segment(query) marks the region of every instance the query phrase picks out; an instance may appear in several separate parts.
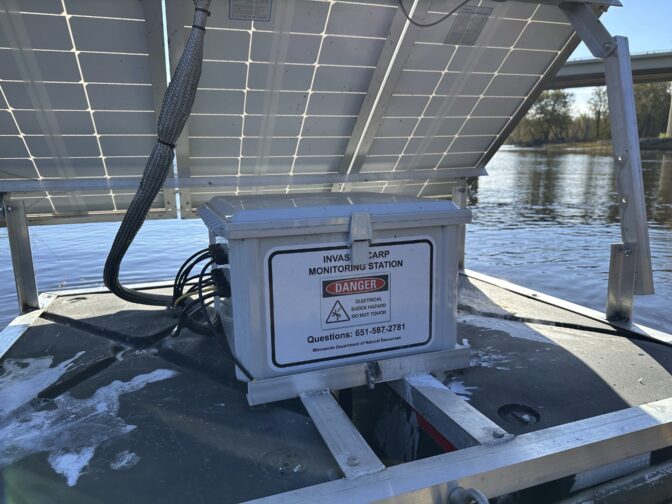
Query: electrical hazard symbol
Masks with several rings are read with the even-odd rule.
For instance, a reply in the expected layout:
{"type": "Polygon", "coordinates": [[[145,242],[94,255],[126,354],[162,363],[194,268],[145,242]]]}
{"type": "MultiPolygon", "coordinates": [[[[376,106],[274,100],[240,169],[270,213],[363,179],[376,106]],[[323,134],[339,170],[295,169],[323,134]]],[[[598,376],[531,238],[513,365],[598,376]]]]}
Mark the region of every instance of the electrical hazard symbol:
{"type": "Polygon", "coordinates": [[[350,320],[350,318],[344,308],[340,301],[337,300],[330,311],[328,316],[325,321],[326,324],[341,322],[346,322],[350,320]]]}

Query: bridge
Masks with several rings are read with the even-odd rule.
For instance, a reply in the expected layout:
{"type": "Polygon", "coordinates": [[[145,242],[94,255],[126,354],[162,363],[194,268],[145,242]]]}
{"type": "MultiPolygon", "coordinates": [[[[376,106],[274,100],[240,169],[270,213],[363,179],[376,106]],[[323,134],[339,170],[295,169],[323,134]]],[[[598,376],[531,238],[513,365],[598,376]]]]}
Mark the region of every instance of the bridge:
{"type": "MultiPolygon", "coordinates": [[[[584,87],[599,86],[605,85],[604,63],[603,59],[581,59],[567,62],[558,72],[555,78],[549,82],[547,89],[560,89],[584,87]]],[[[665,82],[672,82],[672,51],[659,51],[632,55],[631,58],[634,83],[665,82]]],[[[672,137],[672,104],[671,102],[669,119],[667,129],[667,135],[672,137]]]]}

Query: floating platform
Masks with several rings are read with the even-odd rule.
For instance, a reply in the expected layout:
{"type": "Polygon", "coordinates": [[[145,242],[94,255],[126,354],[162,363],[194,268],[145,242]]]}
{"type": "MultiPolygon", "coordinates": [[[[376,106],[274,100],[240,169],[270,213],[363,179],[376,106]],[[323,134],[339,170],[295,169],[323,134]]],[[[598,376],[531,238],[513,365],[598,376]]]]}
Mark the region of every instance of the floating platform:
{"type": "MultiPolygon", "coordinates": [[[[185,331],[176,339],[164,334],[176,322],[166,310],[129,304],[101,289],[42,294],[43,309],[19,317],[0,334],[0,415],[2,486],[7,502],[237,502],[265,498],[272,502],[323,501],[361,502],[428,490],[444,495],[454,482],[472,485],[491,497],[533,486],[550,502],[609,479],[638,471],[656,471],[657,477],[635,479],[617,496],[646,497],[642,502],[654,502],[672,494],[672,473],[659,466],[667,459],[664,447],[671,445],[672,351],[658,332],[654,339],[607,324],[587,310],[474,273],[460,275],[458,339],[472,351],[470,367],[434,378],[428,375],[335,393],[340,405],[382,465],[360,474],[345,474],[320,426],[307,411],[305,398],[249,407],[244,384],[233,378],[233,363],[221,341],[185,331]],[[494,450],[476,472],[461,457],[474,461],[494,450]],[[515,464],[521,472],[515,477],[509,471],[505,484],[495,481],[515,464]],[[508,459],[495,468],[498,453],[508,459]],[[657,411],[644,418],[635,411],[657,411]],[[566,444],[549,448],[552,439],[566,444]],[[602,441],[586,438],[603,434],[602,441]],[[609,441],[628,440],[617,446],[609,441]]],[[[518,494],[518,502],[532,497],[535,488],[518,494]]]]}

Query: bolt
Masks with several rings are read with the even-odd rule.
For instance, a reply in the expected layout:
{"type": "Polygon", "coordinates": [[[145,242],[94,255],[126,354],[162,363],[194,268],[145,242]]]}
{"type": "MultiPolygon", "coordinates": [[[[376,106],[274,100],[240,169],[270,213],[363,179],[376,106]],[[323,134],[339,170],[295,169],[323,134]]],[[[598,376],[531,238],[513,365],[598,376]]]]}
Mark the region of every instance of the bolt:
{"type": "Polygon", "coordinates": [[[493,437],[499,439],[503,438],[506,434],[503,430],[499,429],[493,431],[493,437]]]}
{"type": "Polygon", "coordinates": [[[346,461],[349,466],[354,467],[358,466],[359,465],[359,461],[358,457],[352,455],[348,457],[346,461]]]}

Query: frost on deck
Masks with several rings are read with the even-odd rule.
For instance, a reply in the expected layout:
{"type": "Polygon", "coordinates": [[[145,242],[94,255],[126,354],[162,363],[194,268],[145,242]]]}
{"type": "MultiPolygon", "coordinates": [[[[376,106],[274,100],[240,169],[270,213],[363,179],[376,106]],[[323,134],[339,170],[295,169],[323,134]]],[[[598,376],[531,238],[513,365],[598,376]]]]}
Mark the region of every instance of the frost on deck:
{"type": "MultiPolygon", "coordinates": [[[[80,399],[71,396],[67,392],[46,403],[37,399],[38,394],[54,384],[65,373],[73,367],[73,362],[86,352],[81,352],[54,366],[52,357],[16,360],[7,358],[2,364],[2,374],[0,378],[0,437],[3,441],[0,451],[0,468],[5,467],[34,453],[44,452],[49,453],[47,459],[53,470],[64,476],[69,486],[75,485],[101,443],[126,434],[135,428],[118,416],[120,395],[134,392],[151,383],[167,379],[175,375],[176,371],[161,369],[138,375],[127,382],[115,381],[98,389],[91,397],[80,399]]],[[[138,461],[138,456],[126,450],[109,466],[113,469],[122,469],[138,461]]]]}

